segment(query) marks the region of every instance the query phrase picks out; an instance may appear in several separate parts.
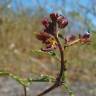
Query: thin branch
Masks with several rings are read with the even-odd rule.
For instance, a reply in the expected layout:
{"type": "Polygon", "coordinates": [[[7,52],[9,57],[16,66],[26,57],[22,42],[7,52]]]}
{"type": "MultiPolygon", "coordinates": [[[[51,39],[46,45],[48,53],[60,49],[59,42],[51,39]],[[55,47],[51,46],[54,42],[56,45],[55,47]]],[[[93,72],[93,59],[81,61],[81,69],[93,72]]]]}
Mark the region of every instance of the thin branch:
{"type": "Polygon", "coordinates": [[[80,42],[80,39],[77,39],[75,40],[71,42],[70,42],[63,47],[68,47],[74,45],[79,42],[80,42]]]}
{"type": "Polygon", "coordinates": [[[57,84],[52,85],[50,88],[49,88],[44,91],[38,95],[36,96],[42,96],[46,94],[54,89],[58,87],[57,84]]]}
{"type": "Polygon", "coordinates": [[[23,86],[24,90],[24,96],[27,96],[27,93],[26,86],[23,86]]]}

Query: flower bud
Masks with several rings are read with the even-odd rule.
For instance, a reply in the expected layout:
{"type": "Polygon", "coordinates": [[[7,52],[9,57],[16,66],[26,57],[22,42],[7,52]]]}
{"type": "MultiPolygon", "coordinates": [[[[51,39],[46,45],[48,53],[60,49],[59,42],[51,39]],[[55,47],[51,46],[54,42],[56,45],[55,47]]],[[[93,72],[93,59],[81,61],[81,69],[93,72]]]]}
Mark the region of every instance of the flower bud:
{"type": "Polygon", "coordinates": [[[85,43],[90,42],[90,33],[86,32],[88,33],[86,33],[82,35],[79,34],[79,38],[81,43],[85,43]]]}
{"type": "Polygon", "coordinates": [[[67,26],[68,25],[68,21],[65,17],[61,16],[60,15],[57,19],[58,26],[59,28],[63,28],[67,26]]]}
{"type": "Polygon", "coordinates": [[[44,26],[47,27],[49,26],[49,23],[48,18],[45,18],[41,21],[44,26]]]}
{"type": "Polygon", "coordinates": [[[61,20],[64,19],[64,16],[60,15],[59,17],[58,15],[57,22],[63,21],[61,20]]]}
{"type": "Polygon", "coordinates": [[[77,38],[76,37],[75,35],[71,35],[69,38],[69,41],[73,41],[77,38]]]}
{"type": "Polygon", "coordinates": [[[72,42],[76,40],[76,36],[74,35],[69,35],[71,36],[66,36],[64,40],[65,40],[65,44],[69,43],[67,42],[72,42]]]}
{"type": "Polygon", "coordinates": [[[90,38],[90,33],[86,32],[83,36],[83,38],[90,38]]]}
{"type": "Polygon", "coordinates": [[[50,39],[50,35],[48,33],[44,32],[39,32],[36,36],[37,39],[43,42],[45,42],[49,37],[50,39]]]}
{"type": "Polygon", "coordinates": [[[58,17],[58,13],[52,13],[51,12],[50,17],[52,21],[56,21],[58,17]]]}

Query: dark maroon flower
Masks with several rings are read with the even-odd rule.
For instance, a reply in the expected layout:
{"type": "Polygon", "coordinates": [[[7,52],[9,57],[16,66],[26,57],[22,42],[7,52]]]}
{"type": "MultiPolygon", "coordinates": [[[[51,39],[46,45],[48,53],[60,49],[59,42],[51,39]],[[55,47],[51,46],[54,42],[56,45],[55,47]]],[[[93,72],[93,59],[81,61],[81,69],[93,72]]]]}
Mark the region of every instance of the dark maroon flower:
{"type": "Polygon", "coordinates": [[[77,38],[76,37],[75,35],[71,35],[69,38],[69,41],[73,41],[77,38]]]}
{"type": "Polygon", "coordinates": [[[44,32],[46,32],[52,35],[55,35],[57,31],[56,23],[52,22],[49,22],[49,26],[44,29],[44,32]]]}
{"type": "Polygon", "coordinates": [[[48,18],[44,18],[42,21],[42,24],[46,27],[50,26],[49,25],[49,21],[48,18]]]}
{"type": "Polygon", "coordinates": [[[56,21],[58,17],[58,13],[52,13],[51,12],[50,17],[52,21],[56,21]]]}
{"type": "Polygon", "coordinates": [[[55,48],[56,50],[57,44],[55,41],[50,41],[52,42],[48,42],[48,44],[45,44],[47,45],[43,48],[40,49],[45,52],[53,51],[55,48]],[[53,42],[54,42],[54,43],[53,44],[53,42]]]}
{"type": "Polygon", "coordinates": [[[38,40],[43,41],[41,42],[45,44],[45,47],[40,49],[43,51],[48,51],[46,52],[51,51],[55,49],[56,49],[57,45],[57,43],[54,37],[51,35],[45,32],[41,32],[36,35],[36,36],[38,40]]]}
{"type": "Polygon", "coordinates": [[[79,34],[79,38],[81,43],[85,43],[90,42],[90,34],[91,33],[87,32],[84,34],[83,35],[79,34]]]}
{"type": "Polygon", "coordinates": [[[43,43],[48,39],[51,37],[48,33],[44,32],[38,32],[40,33],[36,34],[37,39],[43,42],[43,43]]]}
{"type": "Polygon", "coordinates": [[[41,42],[45,44],[45,47],[41,49],[43,50],[41,51],[50,51],[54,49],[56,49],[57,45],[58,47],[56,40],[55,41],[55,36],[58,36],[58,31],[57,33],[58,26],[59,28],[63,28],[68,24],[68,20],[63,16],[59,15],[56,13],[51,13],[50,16],[51,20],[49,22],[48,18],[44,18],[42,21],[42,23],[44,27],[43,31],[39,33],[36,35],[37,39],[40,39],[38,40],[43,41],[41,42]]]}
{"type": "Polygon", "coordinates": [[[58,15],[57,22],[63,21],[61,20],[64,19],[64,16],[60,15],[59,17],[58,15]]]}
{"type": "Polygon", "coordinates": [[[68,42],[72,42],[76,40],[76,36],[75,35],[72,35],[65,37],[64,41],[65,39],[65,44],[70,43],[68,42]]]}
{"type": "Polygon", "coordinates": [[[90,38],[90,33],[86,32],[83,36],[83,38],[90,38]]]}
{"type": "Polygon", "coordinates": [[[66,18],[63,16],[59,16],[57,19],[58,26],[59,28],[63,28],[67,26],[68,25],[68,21],[67,18],[66,18]]]}
{"type": "Polygon", "coordinates": [[[57,27],[62,28],[64,28],[68,23],[68,21],[64,16],[60,15],[56,14],[58,13],[51,13],[50,15],[51,21],[48,20],[48,18],[44,18],[42,21],[42,25],[43,24],[45,28],[44,27],[44,32],[46,32],[54,36],[56,36],[58,34],[57,31],[57,27]],[[58,23],[58,27],[57,25],[58,23]]]}

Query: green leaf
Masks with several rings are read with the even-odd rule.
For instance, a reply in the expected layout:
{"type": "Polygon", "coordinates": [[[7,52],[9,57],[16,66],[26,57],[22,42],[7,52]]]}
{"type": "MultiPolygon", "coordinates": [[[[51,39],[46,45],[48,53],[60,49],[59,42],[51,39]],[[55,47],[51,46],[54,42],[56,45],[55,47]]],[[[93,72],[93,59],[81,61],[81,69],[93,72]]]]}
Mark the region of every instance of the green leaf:
{"type": "Polygon", "coordinates": [[[56,53],[53,51],[47,53],[52,56],[56,56],[56,53]]]}
{"type": "Polygon", "coordinates": [[[32,51],[32,55],[40,56],[44,55],[53,56],[51,57],[56,56],[56,53],[54,51],[46,52],[39,50],[32,50],[31,53],[32,51]]]}
{"type": "Polygon", "coordinates": [[[68,92],[69,96],[75,96],[72,90],[70,89],[68,85],[64,83],[64,87],[68,92]]]}
{"type": "Polygon", "coordinates": [[[43,82],[44,81],[52,82],[50,81],[55,81],[55,78],[51,76],[47,75],[43,75],[38,79],[36,80],[41,81],[43,82]]]}
{"type": "Polygon", "coordinates": [[[8,72],[0,71],[0,76],[8,76],[10,74],[8,72]]]}
{"type": "Polygon", "coordinates": [[[33,55],[44,55],[44,52],[40,50],[33,50],[31,51],[33,55]]]}

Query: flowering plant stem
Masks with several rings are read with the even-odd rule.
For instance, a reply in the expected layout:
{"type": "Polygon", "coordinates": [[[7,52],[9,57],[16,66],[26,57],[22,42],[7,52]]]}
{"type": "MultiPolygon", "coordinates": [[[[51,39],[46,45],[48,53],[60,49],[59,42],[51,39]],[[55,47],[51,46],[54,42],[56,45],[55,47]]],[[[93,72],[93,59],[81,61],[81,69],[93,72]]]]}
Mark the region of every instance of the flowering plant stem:
{"type": "MultiPolygon", "coordinates": [[[[56,36],[54,36],[56,41],[57,41],[58,47],[60,52],[61,60],[61,65],[60,72],[57,77],[55,82],[52,86],[45,90],[41,93],[36,96],[42,96],[48,93],[54,89],[60,86],[61,86],[63,81],[62,80],[63,73],[65,73],[66,69],[66,67],[64,59],[64,49],[66,48],[63,48],[61,43],[60,42],[58,37],[56,36]]],[[[65,78],[65,77],[64,76],[64,78],[65,78]]]]}
{"type": "Polygon", "coordinates": [[[27,87],[23,85],[24,91],[24,96],[27,96],[27,90],[26,89],[27,87]]]}

